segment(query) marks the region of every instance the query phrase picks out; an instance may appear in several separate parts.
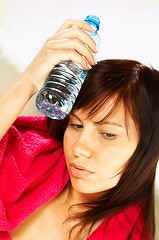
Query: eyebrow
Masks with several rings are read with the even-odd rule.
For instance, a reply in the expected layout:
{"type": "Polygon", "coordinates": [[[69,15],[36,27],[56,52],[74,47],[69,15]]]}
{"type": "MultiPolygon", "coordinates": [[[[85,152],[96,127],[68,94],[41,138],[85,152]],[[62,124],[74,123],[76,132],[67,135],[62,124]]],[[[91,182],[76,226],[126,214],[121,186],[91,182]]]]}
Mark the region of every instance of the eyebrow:
{"type": "Polygon", "coordinates": [[[122,128],[124,128],[124,126],[122,126],[122,125],[112,121],[101,121],[97,122],[93,122],[96,124],[103,125],[111,125],[116,126],[122,128]]]}
{"type": "MultiPolygon", "coordinates": [[[[113,121],[108,121],[106,120],[102,121],[104,120],[98,122],[94,122],[94,124],[99,125],[111,125],[119,127],[123,129],[126,128],[120,124],[117,123],[113,121]]],[[[72,112],[69,114],[75,117],[80,121],[82,120],[73,112],[72,112]]]]}

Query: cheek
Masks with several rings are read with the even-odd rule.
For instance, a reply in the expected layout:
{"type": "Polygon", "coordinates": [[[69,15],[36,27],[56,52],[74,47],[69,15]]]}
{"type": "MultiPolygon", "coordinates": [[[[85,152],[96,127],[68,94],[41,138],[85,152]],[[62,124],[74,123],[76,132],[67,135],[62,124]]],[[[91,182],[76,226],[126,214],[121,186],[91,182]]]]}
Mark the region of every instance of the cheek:
{"type": "Polygon", "coordinates": [[[119,152],[115,151],[116,152],[112,151],[109,155],[110,156],[104,159],[106,160],[104,164],[100,166],[99,177],[101,180],[105,180],[106,185],[107,189],[111,188],[117,185],[122,175],[122,171],[132,155],[134,154],[135,148],[127,149],[122,151],[120,147],[119,152]]]}
{"type": "Polygon", "coordinates": [[[63,142],[63,143],[64,152],[65,156],[68,150],[68,145],[69,147],[68,140],[66,132],[64,135],[63,142]]]}
{"type": "Polygon", "coordinates": [[[66,130],[64,134],[63,143],[64,152],[66,160],[67,162],[67,159],[72,152],[72,146],[73,142],[70,136],[70,135],[67,130],[66,130]]]}
{"type": "Polygon", "coordinates": [[[118,147],[103,152],[103,154],[100,154],[98,157],[99,160],[97,164],[98,168],[99,178],[100,176],[104,178],[106,177],[110,179],[117,175],[118,174],[121,176],[120,172],[123,168],[134,152],[135,150],[135,148],[131,148],[125,147],[122,149],[121,145],[118,149],[118,147]]]}

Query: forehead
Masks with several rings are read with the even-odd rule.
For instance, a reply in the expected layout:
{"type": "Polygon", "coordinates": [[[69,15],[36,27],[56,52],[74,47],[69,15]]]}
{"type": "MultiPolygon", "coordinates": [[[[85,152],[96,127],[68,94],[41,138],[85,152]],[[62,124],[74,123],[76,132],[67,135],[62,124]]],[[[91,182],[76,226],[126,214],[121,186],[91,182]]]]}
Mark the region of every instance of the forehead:
{"type": "Polygon", "coordinates": [[[128,139],[134,141],[135,141],[140,138],[140,134],[138,128],[135,121],[132,116],[132,113],[130,113],[131,109],[129,109],[129,106],[127,101],[126,104],[123,100],[116,95],[117,96],[111,96],[107,99],[106,100],[99,103],[99,106],[97,102],[97,107],[93,105],[86,108],[76,109],[76,108],[71,112],[78,118],[83,122],[85,121],[88,122],[92,121],[91,122],[100,124],[105,125],[105,123],[110,125],[120,125],[125,133],[128,139]]]}
{"type": "Polygon", "coordinates": [[[81,109],[79,110],[73,111],[73,115],[83,122],[92,122],[98,125],[99,124],[101,125],[106,124],[120,127],[130,141],[134,141],[139,140],[140,136],[138,129],[129,111],[126,111],[123,101],[121,101],[117,104],[113,110],[112,109],[114,106],[114,102],[112,98],[112,101],[108,100],[106,104],[100,108],[97,113],[90,116],[90,112],[81,109]]]}
{"type": "Polygon", "coordinates": [[[94,111],[94,106],[89,107],[88,109],[84,109],[74,110],[73,113],[77,113],[75,114],[86,120],[90,120],[97,123],[101,123],[105,121],[110,119],[113,120],[113,119],[122,122],[122,124],[125,124],[126,114],[125,108],[123,102],[124,101],[121,101],[117,102],[115,97],[111,97],[103,103],[100,107],[95,110],[94,111]]]}

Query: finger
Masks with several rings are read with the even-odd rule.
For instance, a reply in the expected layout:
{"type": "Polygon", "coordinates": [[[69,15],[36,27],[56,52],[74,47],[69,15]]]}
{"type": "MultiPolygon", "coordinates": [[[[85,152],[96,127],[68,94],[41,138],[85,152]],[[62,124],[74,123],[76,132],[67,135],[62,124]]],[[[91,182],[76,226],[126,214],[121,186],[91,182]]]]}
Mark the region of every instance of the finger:
{"type": "Polygon", "coordinates": [[[84,31],[80,28],[77,26],[73,26],[72,28],[68,29],[58,33],[59,34],[56,34],[47,40],[56,39],[54,40],[58,39],[56,40],[63,39],[78,39],[89,47],[92,52],[96,53],[98,52],[95,41],[94,40],[88,33],[84,31]]]}
{"type": "Polygon", "coordinates": [[[51,50],[51,49],[54,50],[73,50],[77,51],[80,55],[84,56],[89,64],[91,65],[95,65],[96,63],[94,59],[94,57],[92,53],[89,48],[78,39],[63,39],[61,40],[51,40],[46,44],[48,44],[47,48],[51,50]]]}
{"type": "Polygon", "coordinates": [[[89,31],[93,32],[94,30],[89,23],[86,22],[86,21],[74,19],[69,19],[65,20],[63,24],[62,23],[61,27],[55,32],[58,33],[62,31],[73,27],[74,26],[78,26],[78,27],[83,29],[89,31]]]}
{"type": "Polygon", "coordinates": [[[92,68],[91,67],[89,63],[88,62],[85,57],[81,56],[82,55],[77,52],[78,51],[72,50],[67,50],[69,49],[65,50],[62,50],[64,51],[58,50],[54,50],[49,52],[50,58],[48,61],[51,63],[52,61],[52,65],[53,67],[59,63],[63,61],[67,61],[70,60],[80,65],[84,70],[88,70],[92,68]]]}

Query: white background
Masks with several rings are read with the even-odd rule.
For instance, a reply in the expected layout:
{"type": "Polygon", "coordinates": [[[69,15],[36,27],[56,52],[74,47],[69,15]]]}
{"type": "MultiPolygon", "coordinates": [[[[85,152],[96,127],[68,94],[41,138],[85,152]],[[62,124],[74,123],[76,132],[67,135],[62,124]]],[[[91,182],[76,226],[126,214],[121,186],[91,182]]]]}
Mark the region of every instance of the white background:
{"type": "Polygon", "coordinates": [[[135,59],[154,66],[154,67],[159,68],[159,63],[158,59],[159,55],[159,4],[159,0],[87,0],[0,0],[0,27],[8,34],[14,45],[14,51],[16,51],[16,55],[19,56],[21,64],[27,65],[45,41],[47,37],[51,35],[60,25],[66,18],[79,18],[84,19],[89,14],[96,14],[101,20],[101,26],[100,33],[102,40],[101,52],[98,56],[99,59],[110,58],[126,58],[135,59]]]}

